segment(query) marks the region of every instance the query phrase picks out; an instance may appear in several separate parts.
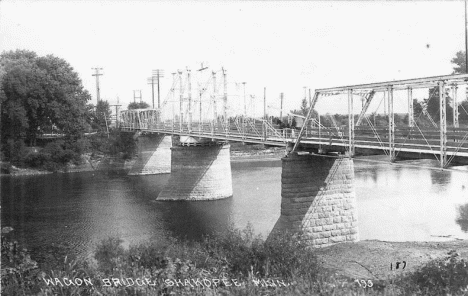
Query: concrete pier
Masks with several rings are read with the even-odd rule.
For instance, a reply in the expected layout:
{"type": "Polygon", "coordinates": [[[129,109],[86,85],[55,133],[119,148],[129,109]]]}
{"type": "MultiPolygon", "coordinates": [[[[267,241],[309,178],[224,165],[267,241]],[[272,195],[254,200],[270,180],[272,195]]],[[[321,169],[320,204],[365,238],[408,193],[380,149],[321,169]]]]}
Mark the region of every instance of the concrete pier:
{"type": "Polygon", "coordinates": [[[352,159],[338,156],[304,155],[294,153],[282,159],[282,190],[281,215],[272,232],[283,231],[297,232],[302,234],[302,239],[306,240],[309,245],[315,247],[323,247],[337,243],[358,241],[357,213],[354,186],[354,171],[352,159]]]}
{"type": "Polygon", "coordinates": [[[170,149],[172,145],[171,136],[162,134],[148,134],[138,136],[137,141],[137,159],[129,172],[129,175],[137,175],[160,174],[171,173],[171,153],[170,149]]]}
{"type": "Polygon", "coordinates": [[[212,142],[195,145],[178,145],[171,148],[171,175],[168,183],[158,196],[156,200],[211,200],[227,198],[233,195],[230,156],[230,145],[212,142]]]}

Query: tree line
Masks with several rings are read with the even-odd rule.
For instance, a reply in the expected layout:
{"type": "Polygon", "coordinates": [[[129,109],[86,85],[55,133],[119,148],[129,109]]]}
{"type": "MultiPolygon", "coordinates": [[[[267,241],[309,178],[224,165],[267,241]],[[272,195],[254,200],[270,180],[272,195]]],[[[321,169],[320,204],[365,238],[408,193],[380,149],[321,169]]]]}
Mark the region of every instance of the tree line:
{"type": "Polygon", "coordinates": [[[84,87],[78,74],[68,62],[63,59],[53,55],[39,56],[35,52],[26,50],[4,51],[0,56],[0,133],[0,148],[2,161],[9,161],[14,164],[45,168],[55,170],[72,161],[79,164],[82,153],[91,152],[115,153],[132,150],[128,140],[122,141],[129,147],[122,147],[117,141],[121,141],[123,136],[116,130],[109,129],[111,114],[109,103],[104,100],[99,101],[96,106],[90,103],[91,95],[84,87]],[[59,140],[44,140],[41,136],[50,134],[61,135],[59,140]],[[29,146],[39,146],[43,148],[40,153],[32,153],[26,148],[29,146]],[[97,134],[90,137],[84,137],[90,133],[97,134]]]}

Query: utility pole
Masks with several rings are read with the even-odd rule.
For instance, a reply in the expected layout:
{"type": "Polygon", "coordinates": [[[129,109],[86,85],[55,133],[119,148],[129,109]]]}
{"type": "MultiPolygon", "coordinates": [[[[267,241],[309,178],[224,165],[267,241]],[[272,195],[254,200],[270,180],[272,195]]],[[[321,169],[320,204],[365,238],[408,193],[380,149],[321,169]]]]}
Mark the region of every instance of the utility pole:
{"type": "Polygon", "coordinates": [[[304,88],[304,100],[307,101],[307,87],[306,86],[302,87],[304,88]]]}
{"type": "Polygon", "coordinates": [[[141,90],[135,90],[133,91],[134,95],[134,103],[136,103],[136,99],[139,98],[140,100],[140,104],[142,101],[142,94],[141,90]],[[139,92],[139,96],[136,96],[136,92],[139,92]]]}
{"type": "Polygon", "coordinates": [[[243,86],[244,98],[244,119],[247,115],[246,106],[246,87],[245,89],[246,82],[242,82],[243,86]]]}
{"type": "MultiPolygon", "coordinates": [[[[202,128],[202,96],[205,90],[201,85],[199,81],[198,85],[199,91],[199,130],[201,134],[202,128]]],[[[204,70],[208,69],[208,67],[205,67],[202,62],[201,64],[201,68],[197,70],[200,74],[201,75],[204,70]]]]}
{"type": "MultiPolygon", "coordinates": [[[[312,108],[312,97],[311,90],[309,87],[309,108],[312,108]]],[[[305,119],[304,119],[304,123],[302,124],[306,125],[307,128],[308,121],[307,123],[305,120],[305,119]]],[[[319,119],[318,117],[319,122],[320,120],[320,118],[318,114],[319,119]]],[[[311,126],[312,128],[312,123],[311,126]]]]}
{"type": "Polygon", "coordinates": [[[243,138],[245,138],[246,122],[247,111],[246,110],[246,91],[245,86],[246,82],[242,82],[243,86],[244,94],[244,114],[242,122],[243,136],[243,138]]]}
{"type": "Polygon", "coordinates": [[[227,117],[227,83],[226,76],[227,78],[226,69],[222,68],[223,76],[223,86],[224,90],[223,101],[223,117],[224,115],[226,133],[228,132],[229,128],[229,121],[227,117]]]}
{"type": "Polygon", "coordinates": [[[467,12],[467,0],[463,1],[465,2],[465,73],[467,73],[468,75],[468,23],[467,12]]]}
{"type": "Polygon", "coordinates": [[[182,71],[179,70],[178,72],[180,85],[179,84],[180,90],[179,107],[180,116],[179,120],[179,124],[180,130],[182,133],[183,125],[183,88],[182,75],[182,71]]]}
{"type": "Polygon", "coordinates": [[[116,122],[116,127],[120,126],[119,125],[119,119],[118,119],[119,117],[118,108],[123,105],[119,104],[119,98],[117,98],[117,104],[109,105],[111,106],[115,106],[115,110],[116,122]]]}
{"type": "Polygon", "coordinates": [[[283,103],[284,93],[281,93],[280,98],[280,121],[282,122],[283,105],[283,103]]]}
{"type": "Polygon", "coordinates": [[[171,99],[172,103],[172,131],[174,132],[175,113],[174,105],[175,103],[175,88],[176,80],[175,76],[177,73],[173,72],[175,73],[171,73],[173,78],[172,89],[171,87],[172,101],[171,99]]]}
{"type": "Polygon", "coordinates": [[[96,89],[97,103],[99,103],[100,99],[100,91],[99,80],[99,76],[102,76],[103,74],[98,72],[101,70],[103,70],[103,68],[93,68],[91,69],[95,70],[95,74],[92,74],[92,76],[96,76],[96,89]]]}
{"type": "MultiPolygon", "coordinates": [[[[164,76],[164,70],[160,69],[155,69],[157,70],[153,70],[153,74],[152,77],[154,80],[154,76],[157,80],[157,84],[158,90],[157,88],[158,94],[158,110],[160,107],[160,78],[163,78],[164,76]]],[[[153,96],[153,109],[154,107],[154,94],[153,96]]]]}
{"type": "Polygon", "coordinates": [[[151,84],[152,86],[152,108],[155,109],[154,96],[154,88],[155,82],[156,82],[158,89],[157,88],[158,94],[158,110],[160,107],[160,78],[164,77],[164,70],[158,69],[157,70],[153,70],[153,72],[152,76],[148,78],[148,84],[151,84]]]}
{"type": "Polygon", "coordinates": [[[217,93],[217,89],[216,76],[216,72],[212,71],[213,87],[213,134],[216,129],[218,124],[217,115],[217,97],[216,99],[217,93]]]}
{"type": "Polygon", "coordinates": [[[189,115],[188,122],[188,131],[191,132],[192,116],[192,111],[191,107],[192,103],[191,92],[191,73],[189,69],[187,69],[188,88],[188,117],[189,115]]]}
{"type": "Polygon", "coordinates": [[[154,91],[155,77],[153,76],[151,77],[149,77],[148,80],[148,85],[149,83],[152,87],[152,107],[154,110],[154,91]]]}

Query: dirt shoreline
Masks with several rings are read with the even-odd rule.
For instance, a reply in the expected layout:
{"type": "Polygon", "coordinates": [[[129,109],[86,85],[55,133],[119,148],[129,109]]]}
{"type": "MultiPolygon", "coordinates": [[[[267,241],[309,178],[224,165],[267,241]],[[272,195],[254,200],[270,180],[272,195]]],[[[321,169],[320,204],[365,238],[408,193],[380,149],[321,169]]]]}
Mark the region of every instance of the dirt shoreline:
{"type": "Polygon", "coordinates": [[[336,273],[350,278],[361,279],[382,280],[391,278],[398,275],[414,271],[430,261],[439,258],[446,258],[449,251],[454,250],[463,258],[468,259],[468,242],[465,240],[459,240],[439,242],[393,242],[373,240],[366,240],[353,243],[342,243],[316,250],[319,262],[323,264],[323,267],[336,273]],[[397,262],[400,262],[399,269],[395,269],[397,262]],[[406,261],[406,266],[403,270],[403,261],[406,261]]]}

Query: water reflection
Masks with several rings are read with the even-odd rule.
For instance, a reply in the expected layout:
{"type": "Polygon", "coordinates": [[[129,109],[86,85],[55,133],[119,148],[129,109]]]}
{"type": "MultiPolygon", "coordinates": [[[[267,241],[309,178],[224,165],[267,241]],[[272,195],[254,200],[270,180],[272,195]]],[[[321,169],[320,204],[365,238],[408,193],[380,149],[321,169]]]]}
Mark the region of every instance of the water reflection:
{"type": "MultiPolygon", "coordinates": [[[[248,161],[232,163],[233,197],[222,200],[203,202],[156,202],[156,197],[168,180],[170,175],[129,176],[120,174],[82,173],[16,177],[1,177],[1,225],[15,228],[11,235],[37,254],[42,252],[53,244],[64,243],[74,252],[85,255],[90,254],[96,243],[108,236],[118,236],[128,244],[134,244],[170,235],[181,238],[199,239],[202,235],[222,231],[232,224],[236,227],[243,228],[250,222],[257,233],[267,236],[274,226],[280,214],[281,204],[281,161],[248,161]]],[[[355,188],[357,200],[360,238],[393,241],[418,241],[440,240],[442,236],[468,238],[468,175],[466,171],[443,171],[424,168],[431,165],[437,167],[437,161],[407,161],[412,167],[356,160],[355,162],[355,188]]]]}
{"type": "Polygon", "coordinates": [[[468,203],[464,205],[460,205],[458,208],[458,216],[456,220],[457,224],[460,226],[462,231],[466,233],[467,231],[468,233],[468,203]]]}
{"type": "Polygon", "coordinates": [[[451,183],[451,179],[452,175],[446,172],[447,171],[432,169],[434,170],[430,170],[430,174],[431,180],[432,185],[437,185],[443,187],[451,183]]]}

